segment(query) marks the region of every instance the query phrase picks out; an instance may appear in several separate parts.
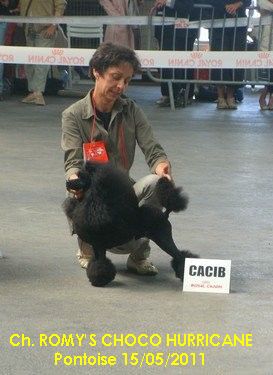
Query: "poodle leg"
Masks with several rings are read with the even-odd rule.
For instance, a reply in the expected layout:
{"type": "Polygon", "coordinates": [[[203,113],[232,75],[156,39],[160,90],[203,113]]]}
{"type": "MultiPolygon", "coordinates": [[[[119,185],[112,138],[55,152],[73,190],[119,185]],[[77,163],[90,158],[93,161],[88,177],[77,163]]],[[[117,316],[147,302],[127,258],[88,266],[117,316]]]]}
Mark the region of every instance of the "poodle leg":
{"type": "MultiPolygon", "coordinates": [[[[139,208],[140,233],[137,238],[143,237],[147,237],[157,244],[160,248],[170,255],[173,258],[181,256],[181,253],[176,246],[173,240],[172,233],[172,227],[170,222],[168,219],[168,213],[167,211],[163,213],[160,209],[148,205],[144,205],[139,208]]],[[[192,253],[186,252],[187,257],[192,253]]]]}
{"type": "Polygon", "coordinates": [[[87,275],[89,280],[93,286],[100,287],[104,286],[111,282],[115,278],[116,274],[116,269],[111,260],[106,257],[106,249],[100,249],[97,247],[93,247],[94,249],[95,258],[90,260],[87,269],[87,275]]]}
{"type": "Polygon", "coordinates": [[[176,276],[183,281],[184,271],[185,258],[190,257],[194,258],[198,257],[198,256],[188,251],[179,251],[175,244],[173,240],[172,233],[172,228],[171,224],[168,219],[168,210],[164,213],[157,208],[146,205],[144,205],[139,208],[140,222],[140,236],[146,236],[158,245],[159,247],[173,258],[171,264],[175,272],[176,276]]]}
{"type": "Polygon", "coordinates": [[[198,258],[198,256],[194,254],[189,251],[185,250],[180,251],[176,246],[173,240],[172,234],[172,230],[170,222],[166,219],[164,225],[161,221],[160,229],[151,235],[151,239],[164,251],[172,257],[171,265],[175,272],[176,277],[181,279],[183,281],[184,274],[185,258],[198,258]]]}

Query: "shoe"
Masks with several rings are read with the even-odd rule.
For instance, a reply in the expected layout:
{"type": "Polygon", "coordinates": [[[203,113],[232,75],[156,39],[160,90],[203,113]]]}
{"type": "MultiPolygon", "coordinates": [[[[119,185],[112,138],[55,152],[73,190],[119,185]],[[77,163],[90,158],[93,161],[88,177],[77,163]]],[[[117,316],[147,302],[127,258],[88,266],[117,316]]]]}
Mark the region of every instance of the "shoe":
{"type": "Polygon", "coordinates": [[[260,110],[263,110],[261,111],[265,110],[269,110],[270,109],[268,105],[267,104],[263,104],[259,103],[260,105],[260,110]]]}
{"type": "Polygon", "coordinates": [[[227,98],[226,102],[229,109],[237,109],[237,105],[235,101],[234,97],[230,98],[227,98]]]}
{"type": "Polygon", "coordinates": [[[35,97],[34,104],[42,106],[45,106],[45,103],[43,95],[41,92],[37,92],[36,94],[35,92],[35,97]]]}
{"type": "Polygon", "coordinates": [[[26,104],[34,104],[42,106],[46,105],[45,104],[44,98],[42,93],[40,92],[35,92],[31,93],[21,101],[26,104]]]}
{"type": "MultiPolygon", "coordinates": [[[[157,102],[158,106],[163,108],[166,107],[170,107],[170,101],[169,97],[164,97],[166,98],[159,103],[159,99],[157,102]]],[[[184,102],[182,97],[178,96],[178,97],[174,99],[174,104],[176,108],[182,107],[184,106],[184,102]]]]}
{"type": "Polygon", "coordinates": [[[260,109],[261,110],[269,110],[270,109],[268,105],[265,103],[267,102],[261,103],[261,101],[259,101],[260,109]]]}
{"type": "Polygon", "coordinates": [[[179,108],[184,106],[184,99],[183,97],[179,95],[179,96],[174,99],[174,102],[175,108],[179,108]]]}
{"type": "Polygon", "coordinates": [[[228,109],[229,107],[225,99],[226,98],[218,98],[217,107],[217,109],[228,109]]]}
{"type": "Polygon", "coordinates": [[[158,99],[155,103],[158,105],[165,104],[163,103],[170,104],[170,100],[168,96],[162,96],[162,97],[158,99]]]}
{"type": "Polygon", "coordinates": [[[77,258],[80,265],[83,269],[87,269],[89,263],[91,258],[91,255],[82,253],[83,252],[79,249],[76,255],[77,258]]]}
{"type": "Polygon", "coordinates": [[[35,94],[33,93],[28,94],[25,98],[23,98],[21,102],[24,103],[33,103],[35,99],[35,94]]]}
{"type": "Polygon", "coordinates": [[[157,104],[158,106],[163,108],[168,107],[170,107],[170,100],[168,96],[165,100],[162,100],[162,102],[157,104]]]}
{"type": "Polygon", "coordinates": [[[132,272],[142,275],[154,276],[158,274],[158,270],[151,262],[146,259],[138,260],[133,259],[131,256],[129,256],[127,262],[127,269],[132,272]]]}

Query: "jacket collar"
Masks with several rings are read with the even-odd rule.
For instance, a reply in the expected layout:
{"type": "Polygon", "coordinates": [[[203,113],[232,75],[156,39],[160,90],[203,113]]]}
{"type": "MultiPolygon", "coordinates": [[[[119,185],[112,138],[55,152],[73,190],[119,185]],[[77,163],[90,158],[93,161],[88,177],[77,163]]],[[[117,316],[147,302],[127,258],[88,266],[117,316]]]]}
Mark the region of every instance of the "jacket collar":
{"type": "MultiPolygon", "coordinates": [[[[83,108],[82,115],[82,119],[90,119],[94,114],[93,108],[91,104],[91,94],[93,90],[92,88],[82,100],[83,108]]],[[[119,97],[116,101],[113,108],[112,113],[113,114],[115,114],[123,111],[123,107],[127,105],[128,103],[128,101],[126,97],[119,97]]]]}

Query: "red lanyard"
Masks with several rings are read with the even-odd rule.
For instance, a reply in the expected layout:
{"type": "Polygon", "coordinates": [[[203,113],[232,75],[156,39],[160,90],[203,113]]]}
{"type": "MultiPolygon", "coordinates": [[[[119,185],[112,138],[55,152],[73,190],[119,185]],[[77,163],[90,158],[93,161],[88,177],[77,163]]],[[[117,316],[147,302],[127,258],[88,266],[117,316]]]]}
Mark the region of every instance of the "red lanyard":
{"type": "MultiPolygon", "coordinates": [[[[129,166],[126,148],[124,130],[124,126],[122,121],[121,120],[118,124],[118,137],[119,151],[122,163],[124,168],[127,170],[129,166]]],[[[94,132],[96,125],[96,121],[97,117],[95,103],[91,92],[91,102],[93,110],[94,115],[92,123],[91,132],[91,142],[93,142],[93,138],[94,132]]]]}
{"type": "Polygon", "coordinates": [[[127,154],[125,143],[124,128],[123,124],[124,123],[120,122],[119,129],[119,146],[122,163],[125,169],[128,170],[129,166],[127,154]]]}
{"type": "Polygon", "coordinates": [[[93,110],[94,114],[91,130],[91,142],[93,141],[93,137],[96,124],[97,114],[96,116],[96,111],[95,102],[94,102],[92,93],[90,94],[91,96],[91,103],[93,110]]]}

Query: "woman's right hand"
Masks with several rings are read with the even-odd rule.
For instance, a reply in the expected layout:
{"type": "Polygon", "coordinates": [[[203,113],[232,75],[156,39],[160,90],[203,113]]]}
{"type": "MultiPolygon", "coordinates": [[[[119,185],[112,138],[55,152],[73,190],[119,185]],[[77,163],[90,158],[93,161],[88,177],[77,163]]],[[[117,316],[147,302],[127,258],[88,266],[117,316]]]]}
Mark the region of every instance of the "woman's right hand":
{"type": "Polygon", "coordinates": [[[50,25],[46,28],[44,30],[43,29],[41,33],[44,38],[49,39],[53,38],[53,37],[55,34],[57,30],[57,25],[52,24],[50,25]]]}
{"type": "MultiPolygon", "coordinates": [[[[80,200],[81,199],[82,199],[84,195],[84,191],[81,189],[82,190],[78,190],[68,189],[69,192],[73,194],[75,198],[80,200]]],[[[79,178],[77,174],[74,174],[69,177],[69,180],[75,180],[79,178]]]]}
{"type": "Polygon", "coordinates": [[[228,14],[232,15],[236,15],[237,10],[243,5],[242,1],[239,1],[232,3],[225,6],[225,9],[228,14]]]}

